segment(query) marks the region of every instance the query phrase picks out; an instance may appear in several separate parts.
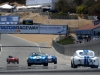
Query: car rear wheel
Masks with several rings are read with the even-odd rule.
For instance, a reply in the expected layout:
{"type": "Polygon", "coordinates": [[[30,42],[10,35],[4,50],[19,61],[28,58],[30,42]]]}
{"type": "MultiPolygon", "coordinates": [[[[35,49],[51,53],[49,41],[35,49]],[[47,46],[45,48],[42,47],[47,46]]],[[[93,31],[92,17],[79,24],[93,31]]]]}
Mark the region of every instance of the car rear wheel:
{"type": "Polygon", "coordinates": [[[100,66],[95,66],[95,68],[98,68],[100,66]]]}
{"type": "Polygon", "coordinates": [[[17,64],[19,64],[19,61],[17,61],[17,64]]]}
{"type": "Polygon", "coordinates": [[[29,64],[28,62],[28,66],[31,66],[30,62],[29,64]]]}
{"type": "Polygon", "coordinates": [[[10,62],[7,62],[7,64],[10,64],[10,62]]]}
{"type": "Polygon", "coordinates": [[[47,66],[48,66],[48,63],[46,63],[42,65],[47,66]]]}
{"type": "Polygon", "coordinates": [[[55,61],[54,64],[57,64],[57,61],[55,61]]]}

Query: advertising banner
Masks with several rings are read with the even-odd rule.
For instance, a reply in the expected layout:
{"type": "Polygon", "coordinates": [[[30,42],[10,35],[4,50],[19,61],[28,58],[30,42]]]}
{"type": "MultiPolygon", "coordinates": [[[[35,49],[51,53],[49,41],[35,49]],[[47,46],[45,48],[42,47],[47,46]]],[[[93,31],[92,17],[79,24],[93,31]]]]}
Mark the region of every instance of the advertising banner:
{"type": "Polygon", "coordinates": [[[18,24],[20,19],[20,17],[18,16],[0,16],[0,25],[11,24],[18,24]]]}
{"type": "Polygon", "coordinates": [[[0,33],[3,34],[38,34],[39,32],[39,25],[0,25],[0,33]]]}
{"type": "Polygon", "coordinates": [[[66,34],[67,32],[67,26],[63,25],[64,26],[60,25],[40,25],[40,34],[66,34]]]}
{"type": "Polygon", "coordinates": [[[65,25],[0,25],[0,34],[66,34],[67,32],[67,26],[65,25]]]}

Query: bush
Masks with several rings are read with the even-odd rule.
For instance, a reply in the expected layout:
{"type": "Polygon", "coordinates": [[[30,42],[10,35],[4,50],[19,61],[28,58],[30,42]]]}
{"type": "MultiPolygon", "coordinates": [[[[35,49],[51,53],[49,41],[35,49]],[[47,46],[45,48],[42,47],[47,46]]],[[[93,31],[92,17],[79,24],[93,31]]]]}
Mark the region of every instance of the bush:
{"type": "Polygon", "coordinates": [[[56,42],[62,45],[74,44],[74,39],[70,38],[65,38],[59,41],[56,42]]]}

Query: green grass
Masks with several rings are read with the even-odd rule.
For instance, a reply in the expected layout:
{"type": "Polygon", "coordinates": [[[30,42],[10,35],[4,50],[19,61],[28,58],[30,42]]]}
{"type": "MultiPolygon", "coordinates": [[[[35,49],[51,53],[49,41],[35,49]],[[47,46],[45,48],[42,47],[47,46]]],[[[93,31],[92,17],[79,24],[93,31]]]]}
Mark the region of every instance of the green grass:
{"type": "Polygon", "coordinates": [[[60,44],[62,45],[66,45],[75,43],[73,42],[75,41],[71,38],[65,38],[59,41],[56,42],[60,44]]]}

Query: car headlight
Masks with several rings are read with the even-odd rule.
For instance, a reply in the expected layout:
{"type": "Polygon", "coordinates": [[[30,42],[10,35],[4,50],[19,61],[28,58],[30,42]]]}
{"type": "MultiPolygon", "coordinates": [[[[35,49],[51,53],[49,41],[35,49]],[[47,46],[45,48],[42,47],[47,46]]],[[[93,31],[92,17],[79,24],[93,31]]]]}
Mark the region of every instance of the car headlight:
{"type": "Polygon", "coordinates": [[[44,59],[45,59],[45,57],[41,58],[44,59]]]}

